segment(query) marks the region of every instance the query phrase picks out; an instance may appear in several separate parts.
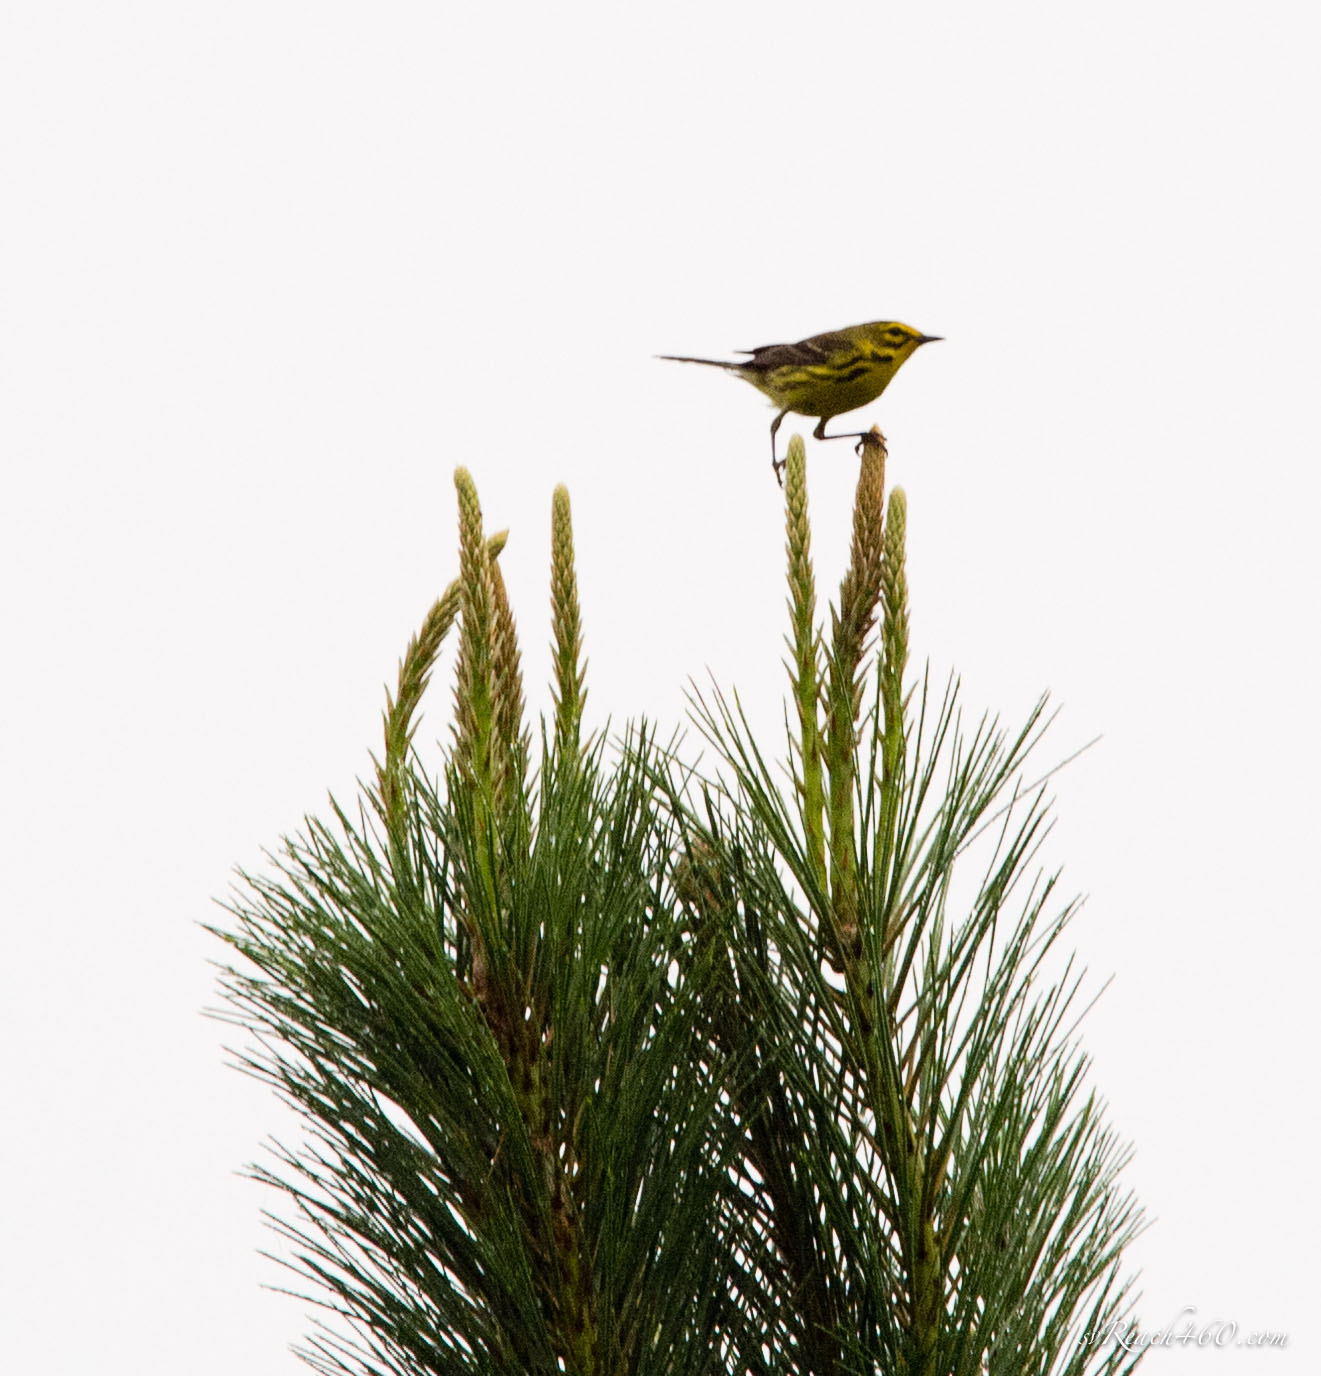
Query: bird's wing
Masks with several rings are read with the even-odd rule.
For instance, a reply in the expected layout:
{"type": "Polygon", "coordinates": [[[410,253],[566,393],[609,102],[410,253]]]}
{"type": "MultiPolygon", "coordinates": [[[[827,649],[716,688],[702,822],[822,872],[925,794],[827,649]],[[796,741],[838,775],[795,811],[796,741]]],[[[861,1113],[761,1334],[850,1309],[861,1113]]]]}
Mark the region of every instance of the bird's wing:
{"type": "Polygon", "coordinates": [[[750,351],[740,351],[750,355],[750,360],[746,367],[759,372],[768,371],[787,366],[803,366],[822,362],[842,349],[850,346],[851,342],[847,335],[836,332],[828,332],[791,344],[780,344],[760,347],[750,351]]]}

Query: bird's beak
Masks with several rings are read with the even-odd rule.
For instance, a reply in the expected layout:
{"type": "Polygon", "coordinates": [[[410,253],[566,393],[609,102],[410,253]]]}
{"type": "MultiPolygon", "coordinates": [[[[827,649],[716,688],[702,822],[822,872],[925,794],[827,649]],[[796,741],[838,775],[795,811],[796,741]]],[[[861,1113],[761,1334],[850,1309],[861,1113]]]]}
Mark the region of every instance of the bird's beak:
{"type": "Polygon", "coordinates": [[[945,337],[921,335],[917,342],[918,346],[931,342],[941,342],[945,337]]]}

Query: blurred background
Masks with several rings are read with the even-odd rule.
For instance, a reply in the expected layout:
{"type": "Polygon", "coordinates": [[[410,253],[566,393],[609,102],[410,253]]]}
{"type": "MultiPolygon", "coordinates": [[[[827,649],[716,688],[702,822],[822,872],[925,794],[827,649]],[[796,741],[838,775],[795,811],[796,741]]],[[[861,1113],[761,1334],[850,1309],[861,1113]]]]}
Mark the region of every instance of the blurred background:
{"type": "MultiPolygon", "coordinates": [[[[520,625],[530,708],[547,709],[549,501],[558,481],[572,492],[593,725],[641,716],[680,728],[690,679],[737,688],[755,724],[778,744],[784,689],[783,501],[769,471],[767,403],[743,383],[653,355],[716,356],[881,317],[940,335],[857,420],[887,433],[890,480],[907,488],[914,658],[939,681],[958,672],[966,710],[1018,722],[1044,690],[1062,710],[1045,762],[1102,739],[1055,780],[1059,819],[1043,860],[1089,898],[1070,938],[1105,994],[1081,1030],[1114,1128],[1137,1148],[1127,1177],[1154,1221],[1129,1258],[1142,1272],[1139,1326],[1234,1324],[1241,1346],[1155,1351],[1145,1369],[1159,1375],[1317,1370],[1311,1114],[1317,1040],[1317,687],[1321,92],[1306,7],[1286,3],[890,4],[455,5],[20,3],[0,14],[0,595],[3,599],[3,1176],[0,1365],[15,1372],[293,1373],[308,1306],[260,1287],[282,1282],[259,1211],[273,1200],[235,1173],[290,1122],[267,1092],[224,1067],[225,1028],[204,1019],[220,944],[204,933],[235,873],[369,774],[385,691],[409,636],[457,568],[453,468],[473,471],[489,529],[511,528],[502,565],[520,625]],[[1263,1330],[1289,1335],[1284,1351],[1246,1347],[1263,1330]]],[[[819,593],[833,595],[844,568],[856,461],[847,445],[807,445],[819,593]]],[[[452,655],[445,655],[417,740],[447,738],[452,655]]]]}

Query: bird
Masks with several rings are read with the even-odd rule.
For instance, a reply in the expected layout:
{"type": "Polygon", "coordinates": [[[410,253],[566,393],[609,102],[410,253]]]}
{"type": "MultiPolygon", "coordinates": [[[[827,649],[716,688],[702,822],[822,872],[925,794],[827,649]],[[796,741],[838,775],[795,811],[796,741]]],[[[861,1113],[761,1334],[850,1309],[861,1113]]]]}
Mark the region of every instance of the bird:
{"type": "Polygon", "coordinates": [[[831,418],[858,409],[879,397],[904,362],[921,346],[943,337],[926,335],[898,321],[876,321],[815,335],[792,344],[775,344],[737,352],[746,355],[744,362],[660,354],[661,359],[721,368],[739,376],[765,394],[778,409],[770,428],[773,471],[781,484],[784,461],[776,458],[776,433],[788,413],[820,418],[812,436],[818,440],[864,437],[859,433],[827,435],[824,427],[831,418]]]}

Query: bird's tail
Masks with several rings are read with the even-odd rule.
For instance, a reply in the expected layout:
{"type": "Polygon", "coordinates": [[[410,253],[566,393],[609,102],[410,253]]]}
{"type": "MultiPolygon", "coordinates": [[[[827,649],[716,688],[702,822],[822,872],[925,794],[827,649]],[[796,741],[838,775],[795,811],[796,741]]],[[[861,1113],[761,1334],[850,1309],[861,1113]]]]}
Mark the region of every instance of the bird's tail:
{"type": "Polygon", "coordinates": [[[729,370],[736,370],[743,365],[721,360],[715,360],[685,356],[660,355],[656,358],[669,361],[677,361],[693,363],[709,366],[713,366],[729,370]]]}

